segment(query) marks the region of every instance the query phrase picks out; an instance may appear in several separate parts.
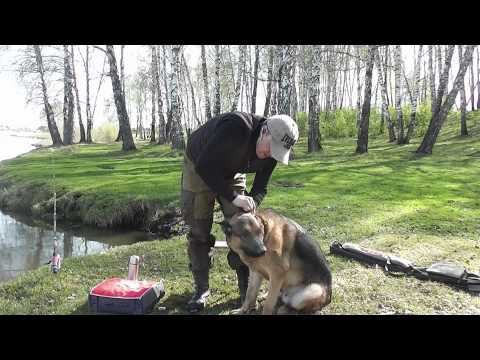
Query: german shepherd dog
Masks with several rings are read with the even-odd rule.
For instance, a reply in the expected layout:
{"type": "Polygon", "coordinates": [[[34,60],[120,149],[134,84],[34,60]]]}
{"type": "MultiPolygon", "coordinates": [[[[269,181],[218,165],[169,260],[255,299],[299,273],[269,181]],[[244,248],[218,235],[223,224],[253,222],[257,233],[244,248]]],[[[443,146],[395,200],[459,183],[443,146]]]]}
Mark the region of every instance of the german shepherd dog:
{"type": "Polygon", "coordinates": [[[331,299],[331,273],[326,259],[317,243],[307,235],[303,228],[294,221],[276,213],[270,209],[258,210],[254,213],[239,213],[221,223],[229,247],[238,254],[243,262],[249,267],[250,273],[249,282],[245,300],[240,309],[232,310],[232,314],[241,314],[248,313],[255,308],[258,294],[263,278],[269,280],[269,289],[263,308],[263,314],[273,314],[279,304],[280,306],[275,313],[289,313],[293,312],[306,313],[314,313],[330,303],[331,299]]]}

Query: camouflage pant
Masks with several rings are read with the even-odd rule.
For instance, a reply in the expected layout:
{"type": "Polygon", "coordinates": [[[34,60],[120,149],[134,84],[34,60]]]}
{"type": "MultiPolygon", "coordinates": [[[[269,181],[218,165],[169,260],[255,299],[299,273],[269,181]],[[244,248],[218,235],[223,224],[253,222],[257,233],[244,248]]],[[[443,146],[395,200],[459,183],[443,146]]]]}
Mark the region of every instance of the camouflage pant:
{"type": "MultiPolygon", "coordinates": [[[[208,271],[211,265],[209,252],[215,243],[215,239],[211,234],[213,219],[215,199],[220,203],[224,217],[228,219],[240,210],[226,199],[220,196],[216,196],[209,188],[196,172],[194,165],[188,157],[184,155],[184,162],[182,176],[182,189],[181,198],[182,214],[185,221],[189,227],[189,231],[187,235],[188,243],[189,266],[191,271],[208,271]]],[[[246,174],[236,174],[230,184],[233,190],[238,194],[244,194],[246,190],[246,174]]],[[[246,267],[241,261],[237,254],[230,250],[227,257],[229,265],[235,270],[246,267]]]]}

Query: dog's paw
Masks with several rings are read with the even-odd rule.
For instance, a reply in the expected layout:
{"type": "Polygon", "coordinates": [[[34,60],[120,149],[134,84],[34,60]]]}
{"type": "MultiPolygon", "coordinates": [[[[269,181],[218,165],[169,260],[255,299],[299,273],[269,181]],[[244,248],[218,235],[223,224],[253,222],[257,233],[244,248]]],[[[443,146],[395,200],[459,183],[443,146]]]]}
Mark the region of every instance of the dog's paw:
{"type": "Polygon", "coordinates": [[[257,309],[257,307],[256,306],[246,309],[243,307],[236,309],[233,310],[229,313],[232,315],[244,315],[252,313],[256,311],[257,309]]]}

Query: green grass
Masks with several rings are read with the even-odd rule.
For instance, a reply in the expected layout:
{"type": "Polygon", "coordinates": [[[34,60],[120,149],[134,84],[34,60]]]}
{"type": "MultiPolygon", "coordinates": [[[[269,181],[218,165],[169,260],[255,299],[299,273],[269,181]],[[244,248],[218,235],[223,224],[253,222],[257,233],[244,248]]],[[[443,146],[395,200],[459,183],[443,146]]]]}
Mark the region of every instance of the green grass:
{"type": "MultiPolygon", "coordinates": [[[[480,273],[480,112],[468,114],[470,137],[459,138],[458,121],[452,118],[445,125],[431,156],[417,156],[414,152],[421,139],[415,137],[410,145],[388,144],[385,137],[370,138],[369,154],[354,155],[356,139],[325,140],[323,153],[307,154],[305,138],[295,146],[295,160],[287,167],[279,165],[272,176],[268,194],[261,207],[270,207],[295,220],[307,229],[318,242],[325,253],[333,271],[333,302],[324,310],[324,314],[480,314],[480,298],[439,283],[421,281],[414,278],[387,276],[383,271],[329,254],[328,248],[332,241],[351,242],[403,257],[424,266],[440,260],[462,263],[472,272],[480,273]]],[[[184,314],[184,304],[190,296],[192,281],[188,271],[185,235],[170,240],[147,242],[114,248],[106,253],[79,258],[67,258],[59,275],[51,275],[46,267],[24,274],[0,287],[0,314],[88,314],[87,302],[88,289],[106,277],[127,275],[126,262],[130,254],[146,254],[146,263],[140,278],[165,279],[167,293],[158,306],[167,306],[166,312],[156,308],[153,313],[184,314]]],[[[137,152],[122,155],[119,144],[109,145],[75,146],[55,151],[56,178],[66,191],[93,194],[111,212],[109,201],[115,197],[118,205],[135,199],[150,199],[164,206],[178,206],[181,157],[166,148],[141,144],[137,152]]],[[[0,167],[0,183],[27,183],[32,187],[49,181],[50,151],[44,149],[8,162],[0,167]]],[[[237,295],[235,273],[226,265],[225,250],[217,249],[211,275],[212,299],[208,314],[225,314],[236,306],[237,295]]],[[[214,235],[222,237],[219,227],[214,224],[214,235]]]]}

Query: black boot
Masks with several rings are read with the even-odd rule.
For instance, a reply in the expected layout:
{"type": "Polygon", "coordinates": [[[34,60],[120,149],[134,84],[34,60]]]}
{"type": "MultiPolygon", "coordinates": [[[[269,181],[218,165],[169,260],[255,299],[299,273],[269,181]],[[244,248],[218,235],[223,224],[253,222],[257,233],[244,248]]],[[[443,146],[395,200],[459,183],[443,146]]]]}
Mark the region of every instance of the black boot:
{"type": "Polygon", "coordinates": [[[207,270],[205,271],[196,271],[192,272],[195,284],[195,291],[192,297],[187,304],[187,309],[190,313],[194,313],[202,311],[205,307],[207,303],[208,298],[210,294],[209,287],[209,271],[207,270]]]}
{"type": "Polygon", "coordinates": [[[237,279],[239,289],[240,297],[240,302],[241,306],[244,303],[248,286],[249,272],[249,268],[244,265],[236,269],[237,279]]]}

